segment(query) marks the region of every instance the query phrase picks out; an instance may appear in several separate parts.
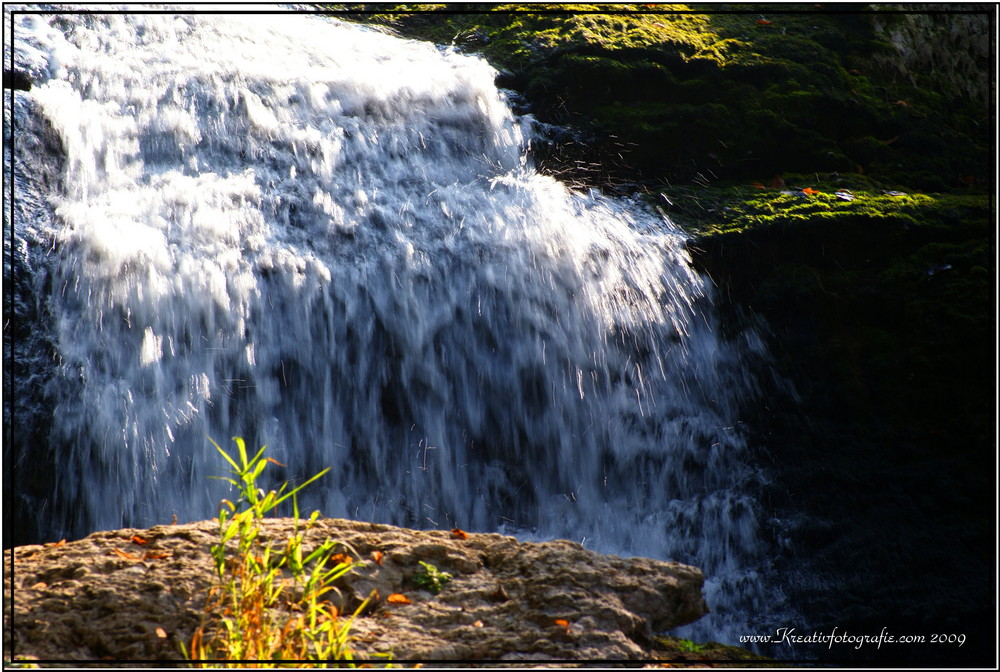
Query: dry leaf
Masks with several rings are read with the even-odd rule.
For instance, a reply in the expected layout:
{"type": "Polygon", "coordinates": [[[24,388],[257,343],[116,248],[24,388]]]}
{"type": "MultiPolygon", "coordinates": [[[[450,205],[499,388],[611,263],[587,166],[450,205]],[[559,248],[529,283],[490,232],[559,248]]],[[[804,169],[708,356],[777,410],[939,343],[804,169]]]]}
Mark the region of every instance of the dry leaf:
{"type": "Polygon", "coordinates": [[[167,558],[171,556],[169,552],[152,551],[147,551],[142,557],[143,560],[155,559],[154,560],[167,558]]]}
{"type": "Polygon", "coordinates": [[[133,535],[130,540],[135,543],[140,545],[144,545],[148,543],[149,542],[145,539],[137,535],[133,535]]]}
{"type": "Polygon", "coordinates": [[[476,620],[472,625],[477,628],[483,628],[484,624],[482,620],[476,620]]]}
{"type": "Polygon", "coordinates": [[[331,560],[336,564],[348,565],[353,563],[353,559],[351,556],[343,554],[336,554],[331,556],[331,560]]]}
{"type": "Polygon", "coordinates": [[[461,539],[468,539],[470,535],[466,532],[458,528],[456,528],[451,531],[452,536],[461,539]]]}
{"type": "Polygon", "coordinates": [[[62,540],[55,542],[46,543],[45,546],[50,548],[54,547],[58,547],[63,545],[66,543],[66,539],[62,539],[62,540]]]}
{"type": "Polygon", "coordinates": [[[135,562],[142,561],[140,557],[131,553],[116,548],[112,549],[114,553],[123,559],[135,562]]]}
{"type": "Polygon", "coordinates": [[[39,582],[31,586],[31,589],[36,590],[43,590],[47,588],[47,584],[44,582],[39,582]]]}
{"type": "Polygon", "coordinates": [[[393,593],[395,594],[391,594],[386,598],[388,603],[394,604],[398,604],[403,605],[412,603],[411,600],[404,595],[397,593],[393,593]]]}
{"type": "Polygon", "coordinates": [[[374,561],[381,567],[384,556],[384,553],[380,551],[376,550],[372,551],[371,555],[374,561]]]}
{"type": "Polygon", "coordinates": [[[570,624],[568,620],[564,619],[555,619],[554,624],[558,626],[563,627],[568,634],[570,628],[570,624]]]}
{"type": "Polygon", "coordinates": [[[270,457],[265,457],[264,460],[268,462],[272,463],[278,466],[284,467],[287,466],[270,457]]]}
{"type": "Polygon", "coordinates": [[[165,639],[168,636],[165,630],[161,627],[157,627],[155,630],[157,637],[165,639]]]}

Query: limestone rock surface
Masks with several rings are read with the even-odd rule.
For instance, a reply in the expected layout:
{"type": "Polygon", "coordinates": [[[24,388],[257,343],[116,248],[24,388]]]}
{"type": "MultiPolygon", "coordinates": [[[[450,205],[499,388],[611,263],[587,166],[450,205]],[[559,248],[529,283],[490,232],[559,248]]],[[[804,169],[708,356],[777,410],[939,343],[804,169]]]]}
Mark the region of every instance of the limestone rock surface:
{"type": "MultiPolygon", "coordinates": [[[[691,622],[708,612],[702,593],[702,571],[678,563],[603,555],[566,540],[532,543],[497,534],[457,535],[447,531],[422,531],[337,519],[320,519],[306,534],[306,549],[328,538],[341,542],[357,559],[355,570],[337,582],[346,609],[353,609],[369,596],[373,598],[352,626],[354,657],[362,659],[389,652],[395,660],[526,660],[649,659],[653,634],[691,622]],[[413,578],[424,571],[421,560],[454,577],[435,595],[419,587],[413,578]],[[409,605],[386,602],[393,593],[407,596],[409,605]]],[[[47,660],[168,660],[181,658],[180,643],[188,644],[204,613],[206,595],[217,579],[209,549],[217,537],[217,522],[202,522],[98,532],[78,541],[5,550],[5,653],[47,660]]],[[[292,519],[264,520],[262,536],[279,544],[294,532],[292,519]]]]}

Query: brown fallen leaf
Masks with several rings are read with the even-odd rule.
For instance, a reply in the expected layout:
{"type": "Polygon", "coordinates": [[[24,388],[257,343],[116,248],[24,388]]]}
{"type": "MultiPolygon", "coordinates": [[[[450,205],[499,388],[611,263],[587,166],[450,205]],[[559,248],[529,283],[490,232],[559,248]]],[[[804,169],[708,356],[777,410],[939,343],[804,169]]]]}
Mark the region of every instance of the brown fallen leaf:
{"type": "Polygon", "coordinates": [[[152,560],[164,559],[170,557],[170,553],[161,551],[147,551],[142,555],[142,560],[147,560],[154,559],[152,560]]]}
{"type": "Polygon", "coordinates": [[[118,556],[123,559],[128,560],[133,562],[137,562],[142,560],[142,558],[138,556],[120,549],[115,548],[111,550],[118,556]]]}
{"type": "Polygon", "coordinates": [[[403,605],[412,603],[412,601],[404,595],[398,593],[394,593],[389,595],[386,599],[388,603],[395,604],[403,605]]]}
{"type": "Polygon", "coordinates": [[[44,544],[45,546],[50,548],[62,546],[62,545],[66,544],[66,539],[62,539],[62,540],[56,542],[52,542],[44,544]]]}
{"type": "Polygon", "coordinates": [[[47,588],[47,584],[44,582],[39,582],[31,586],[31,589],[36,590],[43,590],[47,588]]]}
{"type": "Polygon", "coordinates": [[[459,539],[468,539],[470,535],[466,532],[458,528],[456,528],[451,531],[452,536],[459,539]]]}
{"type": "Polygon", "coordinates": [[[568,633],[570,629],[570,624],[568,620],[564,619],[554,619],[554,624],[563,628],[568,633]]]}
{"type": "Polygon", "coordinates": [[[161,627],[157,627],[155,630],[157,637],[164,639],[168,636],[166,631],[161,627]]]}
{"type": "Polygon", "coordinates": [[[372,551],[371,555],[374,561],[381,567],[384,556],[384,553],[380,551],[376,550],[372,551]]]}
{"type": "Polygon", "coordinates": [[[147,540],[137,535],[133,535],[130,540],[134,543],[141,545],[149,544],[147,540]]]}

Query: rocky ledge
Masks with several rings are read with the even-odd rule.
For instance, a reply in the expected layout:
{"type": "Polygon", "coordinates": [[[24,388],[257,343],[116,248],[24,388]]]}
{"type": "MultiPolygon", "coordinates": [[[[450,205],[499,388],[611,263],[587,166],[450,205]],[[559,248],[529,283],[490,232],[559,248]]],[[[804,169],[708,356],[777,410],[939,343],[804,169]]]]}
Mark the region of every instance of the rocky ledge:
{"type": "MultiPolygon", "coordinates": [[[[654,634],[692,622],[709,611],[702,596],[702,571],[682,564],[598,554],[567,540],[525,544],[509,536],[440,531],[422,531],[337,519],[320,519],[306,534],[306,548],[329,538],[341,542],[358,560],[353,571],[337,582],[346,608],[352,609],[370,595],[377,595],[352,625],[354,656],[359,659],[390,652],[395,660],[644,660],[657,658],[654,634]],[[453,577],[437,595],[418,587],[414,578],[425,569],[422,561],[453,577]],[[409,604],[389,603],[389,595],[405,595],[409,604]]],[[[187,644],[203,619],[206,597],[216,578],[210,547],[219,533],[216,521],[97,532],[81,540],[5,549],[4,608],[5,654],[42,660],[116,660],[149,661],[182,659],[181,644],[187,644]]],[[[263,520],[262,538],[286,540],[294,530],[293,519],[263,520]]]]}

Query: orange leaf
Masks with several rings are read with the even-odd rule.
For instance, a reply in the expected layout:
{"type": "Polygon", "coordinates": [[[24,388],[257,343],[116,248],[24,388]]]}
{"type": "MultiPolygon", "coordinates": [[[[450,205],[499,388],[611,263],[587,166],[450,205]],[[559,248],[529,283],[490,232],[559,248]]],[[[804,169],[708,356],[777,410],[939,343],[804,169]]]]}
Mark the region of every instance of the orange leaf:
{"type": "Polygon", "coordinates": [[[121,558],[124,559],[135,562],[138,561],[142,561],[140,557],[131,553],[116,548],[111,550],[121,558]]]}
{"type": "Polygon", "coordinates": [[[772,25],[772,22],[764,19],[760,19],[756,22],[761,25],[772,25]]]}
{"type": "Polygon", "coordinates": [[[476,620],[472,625],[477,628],[483,628],[484,624],[482,620],[476,620]]]}
{"type": "Polygon", "coordinates": [[[62,539],[62,540],[55,542],[51,542],[44,545],[47,547],[58,547],[63,545],[66,543],[66,539],[62,539]]]}
{"type": "Polygon", "coordinates": [[[170,552],[147,551],[142,557],[143,560],[154,559],[162,559],[170,557],[170,552]]]}
{"type": "Polygon", "coordinates": [[[403,594],[395,593],[391,594],[387,597],[387,602],[393,604],[410,604],[413,602],[403,594]]]}
{"type": "Polygon", "coordinates": [[[458,528],[456,528],[451,531],[452,536],[461,539],[468,539],[470,535],[466,532],[458,528]]]}
{"type": "Polygon", "coordinates": [[[384,555],[383,552],[376,550],[372,551],[371,555],[374,561],[381,567],[384,555]]]}
{"type": "Polygon", "coordinates": [[[155,630],[157,637],[166,639],[168,635],[165,630],[161,627],[157,627],[155,630]]]}
{"type": "Polygon", "coordinates": [[[807,194],[815,194],[822,193],[819,191],[808,187],[804,189],[802,189],[802,193],[807,194]]]}
{"type": "Polygon", "coordinates": [[[148,543],[149,542],[145,539],[137,535],[133,535],[130,540],[135,543],[140,545],[144,545],[148,543]]]}
{"type": "Polygon", "coordinates": [[[570,628],[570,624],[568,620],[564,619],[554,619],[554,624],[558,626],[563,627],[568,634],[570,628]]]}
{"type": "Polygon", "coordinates": [[[331,556],[331,560],[336,564],[348,565],[353,563],[353,557],[343,554],[336,554],[331,556]]]}
{"type": "Polygon", "coordinates": [[[270,457],[265,457],[264,460],[274,464],[278,466],[284,467],[287,466],[270,457]]]}

